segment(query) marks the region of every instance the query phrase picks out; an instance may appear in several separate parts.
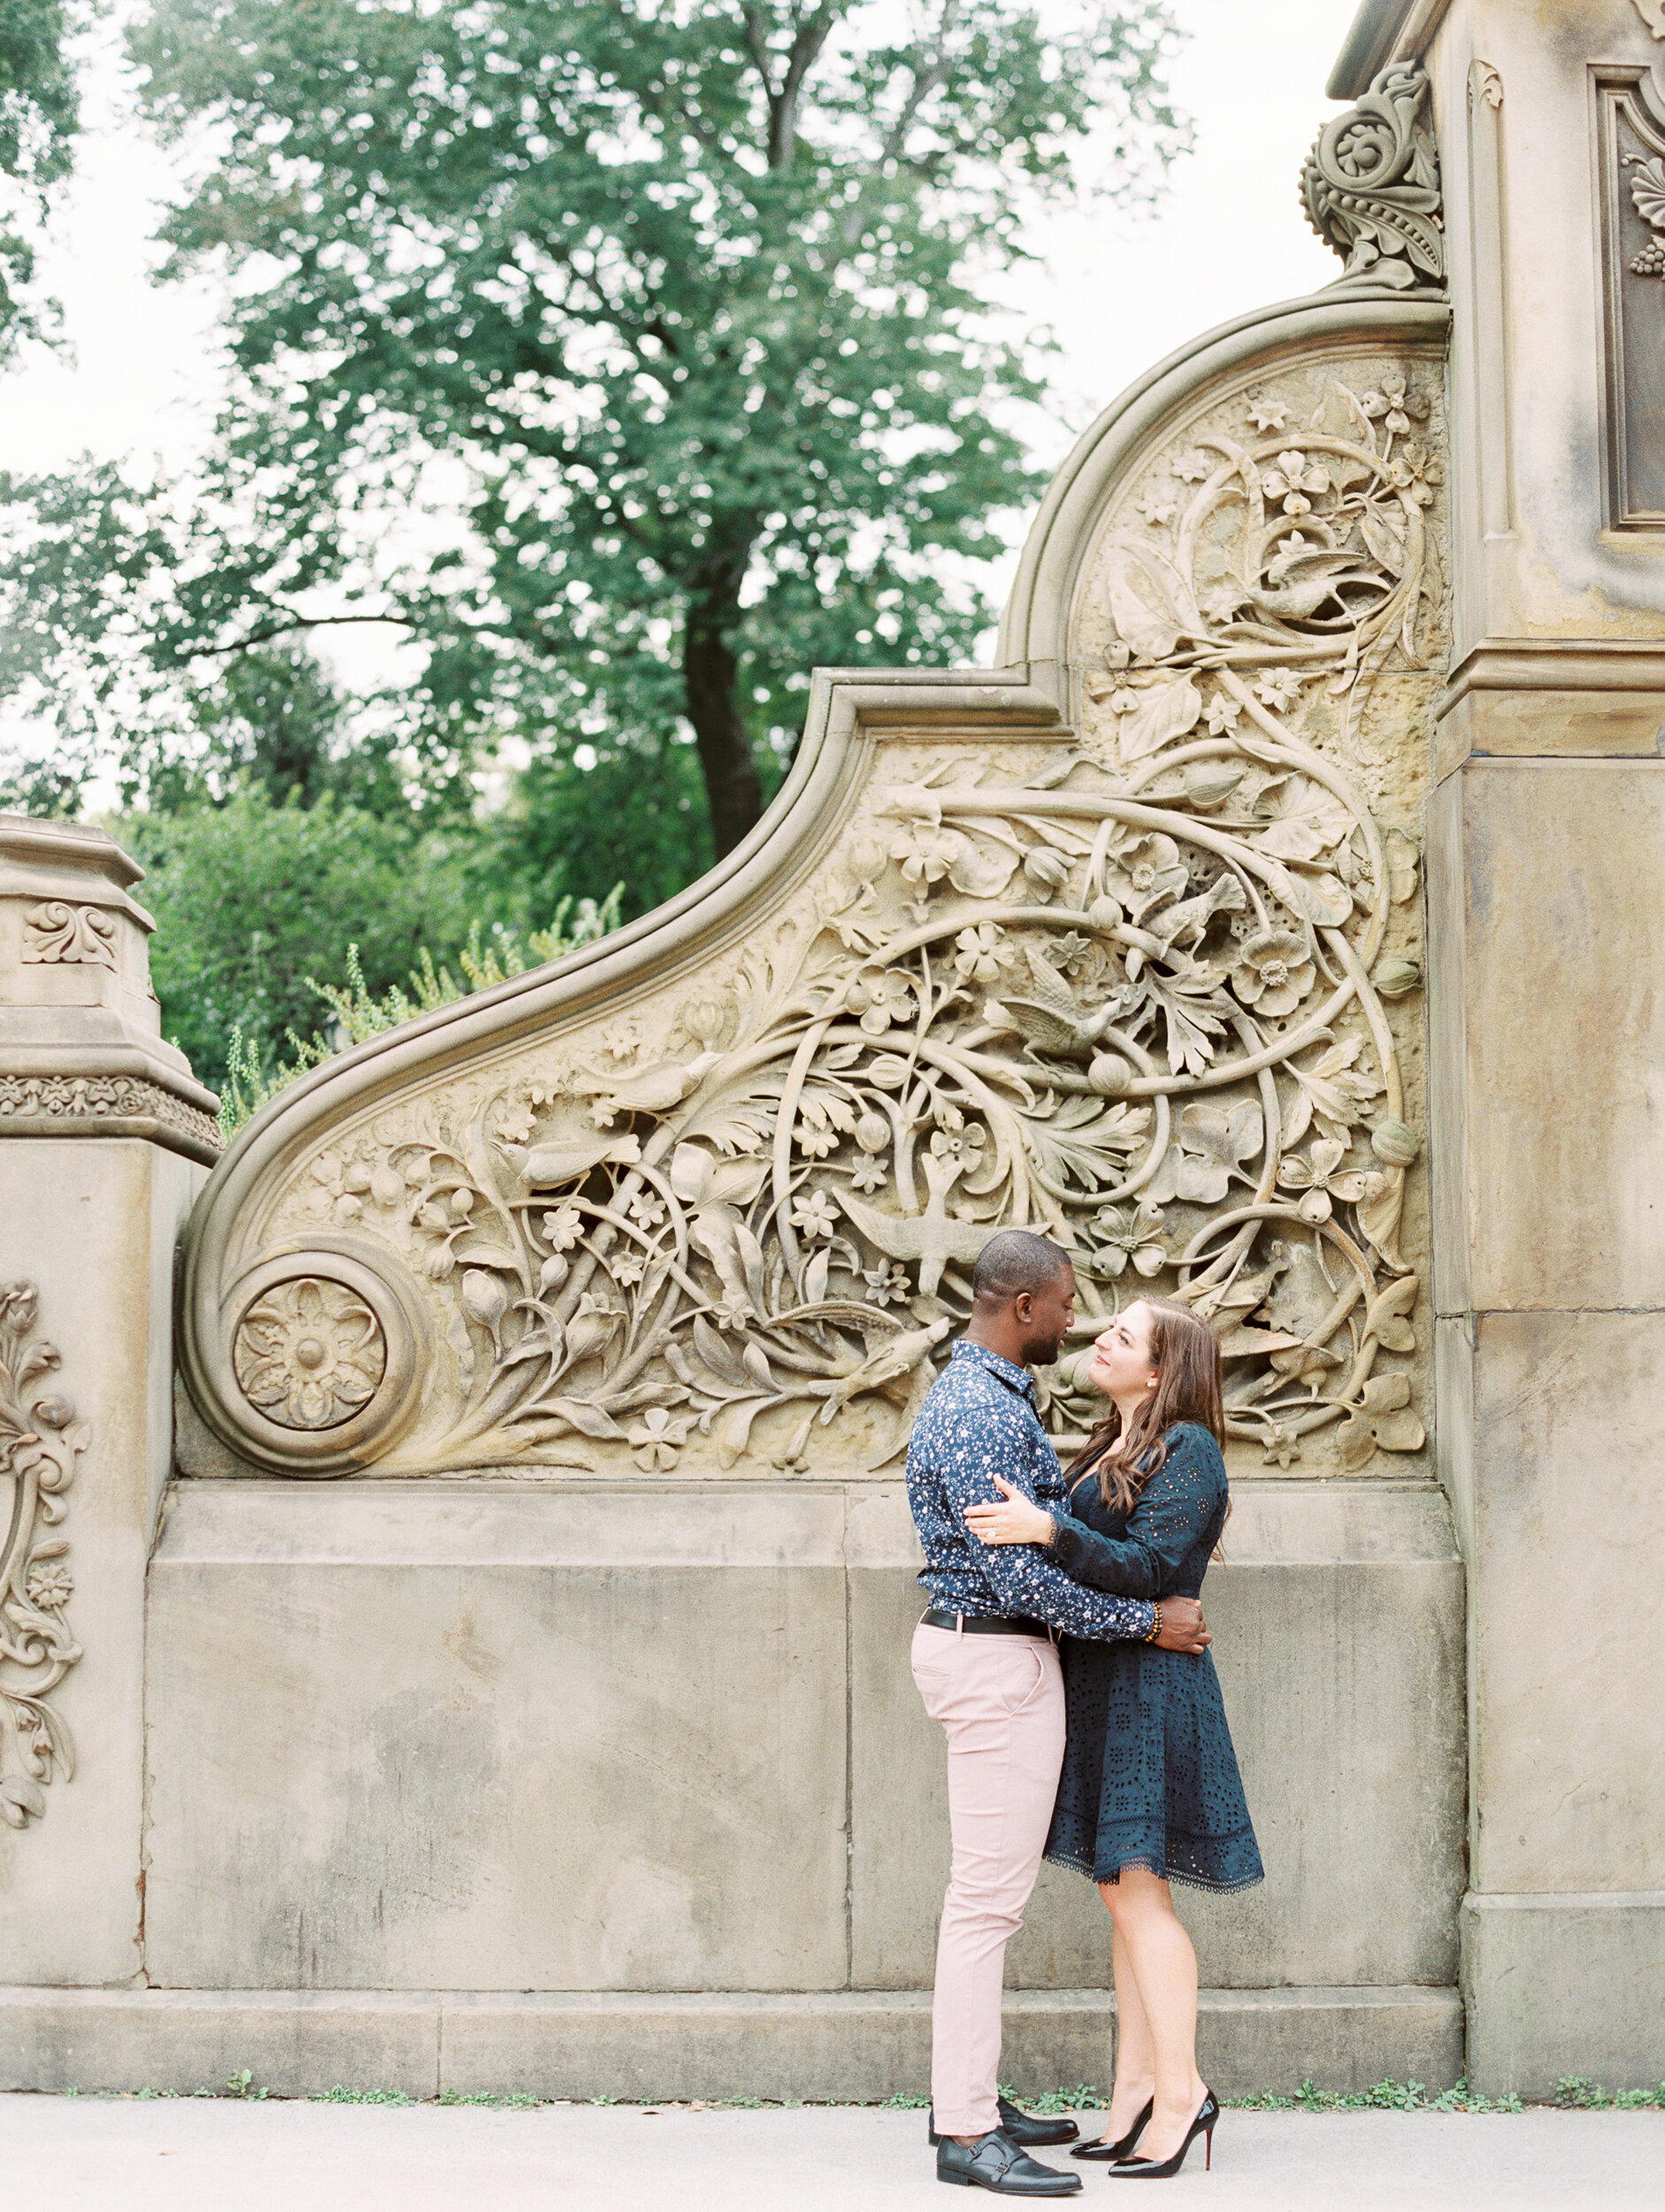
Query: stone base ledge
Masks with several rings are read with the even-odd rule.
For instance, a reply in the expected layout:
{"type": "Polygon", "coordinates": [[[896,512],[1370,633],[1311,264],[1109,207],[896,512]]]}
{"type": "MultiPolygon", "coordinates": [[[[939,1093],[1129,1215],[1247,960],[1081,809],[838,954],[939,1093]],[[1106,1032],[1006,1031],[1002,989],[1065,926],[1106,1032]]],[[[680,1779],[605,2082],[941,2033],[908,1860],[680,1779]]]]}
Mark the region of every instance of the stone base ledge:
{"type": "Polygon", "coordinates": [[[1469,2009],[1470,2079],[1483,2094],[1547,2095],[1566,2075],[1596,2079],[1610,2089],[1653,2086],[1665,2078],[1665,1892],[1470,1893],[1462,1908],[1462,1973],[1469,2009]]]}
{"type": "MultiPolygon", "coordinates": [[[[671,1994],[89,1990],[0,1988],[0,2090],[216,2090],[243,2068],[273,2094],[304,2097],[340,2085],[432,2096],[442,2091],[567,2098],[872,2101],[929,2089],[930,1993],[674,1993],[671,1994]]],[[[1201,1996],[1200,2055],[1204,2073],[1223,2097],[1294,2090],[1307,2076],[1328,2090],[1360,2089],[1388,2077],[1448,2086],[1463,2070],[1463,2019],[1456,1990],[1406,1986],[1208,1991],[1201,1996]]],[[[1110,2079],[1114,2008],[1107,1991],[1009,1993],[1001,2072],[1023,2093],[1110,2079]]]]}

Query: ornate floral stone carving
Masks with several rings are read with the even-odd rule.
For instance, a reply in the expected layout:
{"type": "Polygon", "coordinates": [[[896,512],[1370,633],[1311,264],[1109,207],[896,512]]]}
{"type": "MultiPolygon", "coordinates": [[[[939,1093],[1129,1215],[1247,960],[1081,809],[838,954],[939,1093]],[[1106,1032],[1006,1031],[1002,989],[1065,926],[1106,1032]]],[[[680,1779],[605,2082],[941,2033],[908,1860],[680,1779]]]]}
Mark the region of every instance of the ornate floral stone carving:
{"type": "Polygon", "coordinates": [[[1424,119],[1431,88],[1419,63],[1400,63],[1382,70],[1359,104],[1325,124],[1302,168],[1301,184],[1303,204],[1313,229],[1343,257],[1346,265],[1341,281],[1365,289],[1439,289],[1445,283],[1443,219],[1437,150],[1424,119]]]}
{"type": "Polygon", "coordinates": [[[1665,39],[1665,0],[1634,0],[1634,4],[1644,23],[1655,40],[1665,39]]]}
{"type": "Polygon", "coordinates": [[[211,1163],[219,1151],[219,1128],[214,1118],[174,1094],[141,1078],[0,1076],[0,1123],[41,1121],[95,1130],[102,1124],[137,1121],[153,1122],[184,1137],[190,1154],[211,1163]]]}
{"type": "Polygon", "coordinates": [[[49,1386],[61,1358],[50,1343],[32,1340],[38,1300],[34,1284],[15,1282],[0,1286],[0,1816],[18,1829],[46,1812],[45,1789],[56,1777],[73,1775],[74,1755],[70,1733],[50,1698],[82,1654],[68,1625],[66,1608],[73,1588],[65,1540],[50,1533],[65,1520],[64,1497],[91,1431],[76,1419],[72,1403],[49,1386]]]}
{"type": "Polygon", "coordinates": [[[94,964],[116,968],[114,919],[97,907],[55,900],[38,903],[25,913],[22,957],[25,963],[94,964]]]}
{"type": "MultiPolygon", "coordinates": [[[[1442,403],[1438,361],[1347,346],[1206,396],[1117,485],[1085,550],[1070,628],[1073,716],[1045,738],[902,730],[873,746],[823,862],[691,972],[642,964],[625,993],[341,1116],[244,1210],[259,1225],[226,1264],[294,1271],[244,1312],[235,1335],[235,1378],[266,1419],[309,1432],[357,1417],[351,1463],[383,1473],[513,1467],[802,1476],[894,1468],[921,1398],[968,1308],[970,1268],[995,1226],[1033,1223],[1071,1250],[1081,1286],[1081,1340],[1145,1286],[1189,1299],[1222,1335],[1234,1451],[1241,1464],[1354,1472],[1420,1450],[1427,1359],[1416,1325],[1422,1243],[1419,821],[1430,706],[1444,657],[1442,403]],[[404,1430],[386,1439],[371,1310],[423,1335],[404,1430]],[[351,1255],[360,1291],[332,1282],[351,1255]]],[[[1093,1417],[1070,1355],[1045,1379],[1047,1418],[1067,1439],[1093,1417]]],[[[255,1455],[288,1464],[267,1432],[255,1455]]]]}
{"type": "Polygon", "coordinates": [[[280,1426],[299,1430],[321,1430],[337,1426],[358,1412],[372,1397],[387,1369],[387,1345],[380,1324],[363,1298],[341,1284],[304,1277],[280,1283],[265,1292],[243,1313],[234,1339],[234,1361],[237,1379],[250,1404],[280,1426]]]}

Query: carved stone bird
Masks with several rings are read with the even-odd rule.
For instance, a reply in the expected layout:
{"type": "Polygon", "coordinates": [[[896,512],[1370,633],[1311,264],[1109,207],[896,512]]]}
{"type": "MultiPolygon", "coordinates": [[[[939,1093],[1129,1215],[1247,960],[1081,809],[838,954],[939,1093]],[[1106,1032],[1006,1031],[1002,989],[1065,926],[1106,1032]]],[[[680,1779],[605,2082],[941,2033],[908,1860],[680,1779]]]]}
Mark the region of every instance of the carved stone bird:
{"type": "Polygon", "coordinates": [[[824,1426],[854,1397],[866,1392],[884,1389],[907,1376],[943,1340],[953,1325],[952,1317],[942,1316],[924,1327],[887,1337],[852,1372],[840,1379],[829,1390],[817,1418],[824,1426]]]}
{"type": "Polygon", "coordinates": [[[1268,567],[1266,585],[1251,588],[1246,595],[1260,610],[1283,620],[1311,618],[1326,601],[1334,600],[1343,611],[1354,611],[1340,596],[1340,587],[1359,587],[1376,595],[1385,595],[1392,587],[1377,575],[1357,565],[1355,555],[1320,546],[1304,546],[1278,554],[1268,567]]]}
{"type": "Polygon", "coordinates": [[[685,1064],[674,1062],[658,1064],[621,1075],[590,1072],[576,1078],[572,1087],[576,1095],[602,1098],[615,1112],[664,1114],[689,1095],[722,1056],[707,1050],[685,1064]]]}
{"type": "Polygon", "coordinates": [[[1116,1010],[1114,1002],[1106,1003],[1089,1017],[1082,1017],[1070,990],[1057,970],[1031,946],[1024,946],[1034,995],[986,1001],[985,1017],[991,1025],[1021,1032],[1032,1050],[1058,1057],[1085,1057],[1092,1051],[1111,1024],[1116,1010]]]}
{"type": "Polygon", "coordinates": [[[947,1215],[947,1194],[960,1171],[959,1164],[926,1154],[921,1159],[930,1194],[925,1211],[918,1215],[889,1215],[841,1191],[837,1204],[871,1244],[894,1260],[918,1264],[920,1290],[926,1295],[934,1294],[949,1261],[969,1267],[975,1263],[991,1233],[991,1225],[984,1221],[962,1221],[947,1215]]]}

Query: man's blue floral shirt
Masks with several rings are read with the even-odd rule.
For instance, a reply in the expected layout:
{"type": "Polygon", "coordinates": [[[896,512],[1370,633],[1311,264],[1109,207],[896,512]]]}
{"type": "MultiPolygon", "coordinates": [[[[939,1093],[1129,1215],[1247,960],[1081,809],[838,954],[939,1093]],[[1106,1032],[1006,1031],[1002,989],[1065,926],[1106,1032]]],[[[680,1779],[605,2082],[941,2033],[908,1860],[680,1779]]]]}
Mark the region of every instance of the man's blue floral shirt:
{"type": "Polygon", "coordinates": [[[906,1467],[909,1502],[927,1563],[918,1578],[936,1607],[964,1615],[1039,1619],[1078,1638],[1100,1640],[1145,1638],[1155,1622],[1153,1604],[1093,1591],[1064,1576],[1034,1545],[984,1546],[970,1534],[962,1517],[972,1503],[1000,1502],[991,1476],[999,1474],[1047,1510],[1063,1513],[1066,1490],[1058,1459],[1036,1413],[1033,1380],[1023,1368],[963,1338],[953,1346],[950,1362],[930,1391],[912,1432],[906,1467]]]}

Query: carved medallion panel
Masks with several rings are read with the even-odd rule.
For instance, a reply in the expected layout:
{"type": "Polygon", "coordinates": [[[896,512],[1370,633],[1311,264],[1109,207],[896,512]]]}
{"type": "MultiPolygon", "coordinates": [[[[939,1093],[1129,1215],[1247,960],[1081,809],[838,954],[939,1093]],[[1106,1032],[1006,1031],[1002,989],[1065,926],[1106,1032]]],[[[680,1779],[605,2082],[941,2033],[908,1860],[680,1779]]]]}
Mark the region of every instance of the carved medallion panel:
{"type": "Polygon", "coordinates": [[[1602,237],[1607,525],[1619,531],[1665,529],[1665,122],[1646,67],[1630,65],[1600,70],[1595,75],[1597,163],[1602,237]]]}

